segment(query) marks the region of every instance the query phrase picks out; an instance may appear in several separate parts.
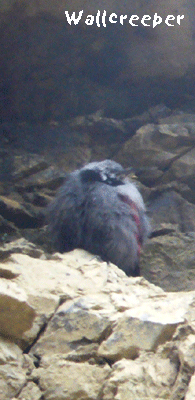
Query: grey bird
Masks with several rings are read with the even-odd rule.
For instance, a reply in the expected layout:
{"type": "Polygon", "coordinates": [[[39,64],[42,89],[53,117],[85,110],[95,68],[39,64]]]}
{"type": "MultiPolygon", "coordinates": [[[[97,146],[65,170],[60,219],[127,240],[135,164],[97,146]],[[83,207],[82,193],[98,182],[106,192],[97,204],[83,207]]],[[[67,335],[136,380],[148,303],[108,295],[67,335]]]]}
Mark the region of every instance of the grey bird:
{"type": "Polygon", "coordinates": [[[48,216],[49,230],[51,236],[56,250],[63,253],[77,248],[81,248],[101,257],[102,260],[116,264],[121,269],[129,276],[140,276],[139,263],[140,250],[150,230],[150,226],[142,197],[134,183],[125,178],[125,171],[119,163],[111,160],[105,160],[98,162],[92,162],[81,168],[69,174],[65,182],[59,191],[55,199],[49,206],[47,212],[48,216]]]}

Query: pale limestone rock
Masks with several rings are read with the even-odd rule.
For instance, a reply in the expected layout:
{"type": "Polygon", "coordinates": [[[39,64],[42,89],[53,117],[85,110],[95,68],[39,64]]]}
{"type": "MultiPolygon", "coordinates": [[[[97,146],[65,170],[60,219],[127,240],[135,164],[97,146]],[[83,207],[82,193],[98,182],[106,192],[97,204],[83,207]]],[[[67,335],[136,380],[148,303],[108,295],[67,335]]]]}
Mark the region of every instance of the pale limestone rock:
{"type": "MultiPolygon", "coordinates": [[[[4,267],[7,275],[13,275],[13,265],[18,273],[13,280],[17,285],[27,293],[28,302],[35,310],[37,315],[32,328],[22,336],[25,343],[31,342],[37,335],[40,329],[49,319],[53,314],[59,304],[60,298],[64,300],[79,297],[83,294],[94,293],[94,286],[97,291],[102,289],[106,283],[108,275],[108,270],[107,263],[99,263],[95,257],[83,251],[76,250],[65,255],[56,255],[50,260],[45,260],[35,259],[23,254],[14,254],[8,262],[4,263],[4,267]]],[[[99,298],[97,301],[97,307],[106,308],[107,299],[101,307],[99,304],[99,298]]],[[[110,305],[109,306],[114,312],[114,307],[110,305]]],[[[118,267],[114,267],[117,271],[118,267]]]]}
{"type": "MultiPolygon", "coordinates": [[[[2,260],[3,260],[11,254],[14,253],[20,253],[28,255],[34,258],[38,258],[45,257],[43,250],[37,248],[36,245],[23,238],[18,238],[20,239],[13,240],[12,242],[6,243],[2,246],[0,246],[0,256],[2,260]]],[[[13,268],[13,274],[14,272],[17,274],[17,269],[16,267],[16,271],[14,271],[14,265],[13,268]]]]}
{"type": "Polygon", "coordinates": [[[180,343],[179,348],[180,357],[182,362],[183,363],[187,364],[187,366],[193,369],[195,368],[195,334],[190,334],[184,341],[180,343]]]}
{"type": "Polygon", "coordinates": [[[1,278],[10,279],[12,279],[18,276],[20,272],[19,271],[17,268],[17,265],[13,263],[11,264],[10,262],[9,264],[1,262],[0,265],[0,274],[1,278]]]}
{"type": "MultiPolygon", "coordinates": [[[[64,354],[72,352],[72,348],[77,349],[83,341],[84,348],[87,343],[100,341],[109,327],[109,319],[103,316],[101,316],[98,310],[92,308],[95,303],[92,298],[83,298],[83,297],[75,302],[69,301],[59,307],[53,318],[49,323],[45,333],[40,339],[37,344],[33,347],[32,352],[39,356],[59,353],[64,354]]],[[[86,351],[88,352],[88,347],[86,347],[86,351]]]]}
{"type": "Polygon", "coordinates": [[[142,321],[149,321],[154,323],[158,323],[163,325],[174,324],[180,324],[184,322],[186,318],[186,313],[189,311],[190,307],[193,303],[195,296],[195,292],[180,292],[180,294],[176,293],[163,293],[158,296],[150,297],[137,307],[131,308],[127,311],[125,313],[126,316],[130,316],[134,318],[138,318],[142,321]]]}
{"type": "Polygon", "coordinates": [[[64,299],[70,299],[76,296],[87,294],[91,292],[94,293],[94,284],[97,280],[97,288],[102,288],[107,279],[107,263],[101,263],[99,264],[95,257],[81,250],[73,250],[75,251],[62,255],[56,255],[53,259],[49,260],[34,259],[26,255],[16,254],[12,256],[12,261],[16,263],[21,274],[14,280],[23,287],[27,288],[29,294],[41,293],[46,294],[44,293],[62,297],[64,299]],[[102,280],[103,276],[105,274],[104,281],[102,280]]]}
{"type": "Polygon", "coordinates": [[[188,388],[185,398],[185,400],[195,400],[195,373],[191,378],[188,388]]]}
{"type": "Polygon", "coordinates": [[[22,354],[22,350],[15,344],[11,342],[6,339],[1,338],[0,341],[0,365],[6,364],[8,362],[15,362],[20,358],[22,354]]]}
{"type": "Polygon", "coordinates": [[[59,298],[58,296],[43,294],[42,296],[41,292],[37,293],[33,295],[29,295],[28,299],[30,304],[32,304],[34,308],[36,311],[36,316],[33,322],[32,326],[29,330],[24,332],[21,338],[20,345],[24,348],[36,338],[39,332],[42,328],[48,321],[51,316],[52,316],[56,309],[59,304],[59,298]]]}
{"type": "Polygon", "coordinates": [[[171,340],[177,326],[184,322],[187,311],[194,298],[194,293],[181,293],[179,299],[177,294],[171,293],[164,295],[162,294],[151,299],[145,299],[143,304],[137,304],[132,309],[130,304],[129,306],[129,310],[124,312],[122,317],[118,319],[118,322],[115,327],[112,334],[100,345],[98,352],[100,356],[113,360],[117,360],[124,357],[127,358],[135,358],[138,354],[140,350],[155,350],[159,344],[165,343],[166,341],[171,340]]]}
{"type": "Polygon", "coordinates": [[[19,395],[18,398],[20,400],[40,400],[42,396],[42,393],[38,386],[34,383],[33,382],[29,382],[22,390],[19,395]]]}
{"type": "Polygon", "coordinates": [[[8,337],[20,338],[24,332],[31,328],[35,315],[33,307],[28,303],[27,298],[25,291],[14,282],[4,279],[0,279],[0,333],[8,337]]]}
{"type": "Polygon", "coordinates": [[[56,254],[49,260],[34,259],[24,254],[13,254],[11,260],[4,262],[7,278],[1,280],[18,288],[18,300],[22,293],[36,312],[36,317],[32,328],[23,334],[22,346],[36,339],[29,355],[22,356],[20,349],[15,345],[17,350],[7,343],[5,348],[0,346],[0,368],[2,377],[1,390],[6,393],[6,400],[17,398],[21,400],[40,400],[42,396],[46,400],[157,400],[181,400],[187,391],[189,379],[194,369],[194,359],[195,311],[194,307],[195,292],[167,293],[142,278],[129,278],[116,266],[97,261],[97,258],[81,250],[76,250],[63,255],[56,254]],[[17,270],[17,274],[13,274],[13,265],[17,270]],[[8,371],[12,373],[8,382],[8,371]],[[42,327],[41,335],[36,337],[42,327]],[[111,360],[112,367],[107,366],[111,360]],[[32,361],[35,361],[36,369],[32,361]]]}
{"type": "Polygon", "coordinates": [[[6,340],[0,337],[0,400],[7,400],[15,396],[19,391],[21,387],[25,384],[26,380],[26,371],[23,367],[24,359],[21,349],[17,345],[6,340]]]}
{"type": "MultiPolygon", "coordinates": [[[[40,329],[53,314],[59,304],[60,298],[66,299],[76,297],[83,292],[87,292],[88,285],[88,280],[83,278],[82,265],[78,269],[73,267],[75,263],[77,267],[80,261],[76,257],[67,255],[67,258],[59,255],[55,260],[47,260],[34,259],[26,255],[16,254],[12,257],[12,262],[16,262],[20,273],[18,277],[16,277],[15,282],[27,291],[29,303],[35,308],[37,316],[31,330],[25,333],[24,338],[25,341],[30,342],[36,337],[40,329]]],[[[93,280],[90,284],[94,284],[93,280]]],[[[86,263],[86,258],[84,262],[86,263]]]]}
{"type": "Polygon", "coordinates": [[[177,365],[171,362],[169,358],[164,359],[159,355],[155,355],[147,354],[133,361],[131,360],[122,359],[114,364],[110,377],[104,386],[103,395],[103,400],[157,400],[170,399],[172,387],[177,375],[177,365]]]}
{"type": "Polygon", "coordinates": [[[99,355],[115,361],[119,359],[124,357],[128,359],[134,359],[138,354],[140,349],[143,350],[154,351],[158,345],[167,341],[171,339],[177,325],[175,324],[168,324],[164,325],[159,323],[155,323],[150,321],[142,321],[138,319],[129,317],[123,317],[119,322],[112,335],[104,342],[100,346],[98,352],[99,355]]]}
{"type": "Polygon", "coordinates": [[[44,394],[44,400],[51,400],[96,400],[101,398],[100,396],[104,382],[110,372],[110,368],[107,366],[90,365],[89,363],[75,363],[64,360],[62,356],[56,357],[52,357],[45,359],[43,367],[37,371],[40,382],[40,387],[44,394]]]}

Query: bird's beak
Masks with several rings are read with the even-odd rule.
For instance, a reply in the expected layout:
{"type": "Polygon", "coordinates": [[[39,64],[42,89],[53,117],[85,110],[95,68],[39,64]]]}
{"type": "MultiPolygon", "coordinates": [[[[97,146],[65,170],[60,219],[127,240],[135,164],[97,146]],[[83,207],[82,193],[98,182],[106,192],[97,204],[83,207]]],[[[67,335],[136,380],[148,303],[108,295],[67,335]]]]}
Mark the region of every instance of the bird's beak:
{"type": "Polygon", "coordinates": [[[118,179],[119,177],[122,181],[123,180],[128,176],[132,179],[136,179],[137,177],[132,167],[128,167],[128,168],[123,169],[123,171],[118,174],[118,179]]]}

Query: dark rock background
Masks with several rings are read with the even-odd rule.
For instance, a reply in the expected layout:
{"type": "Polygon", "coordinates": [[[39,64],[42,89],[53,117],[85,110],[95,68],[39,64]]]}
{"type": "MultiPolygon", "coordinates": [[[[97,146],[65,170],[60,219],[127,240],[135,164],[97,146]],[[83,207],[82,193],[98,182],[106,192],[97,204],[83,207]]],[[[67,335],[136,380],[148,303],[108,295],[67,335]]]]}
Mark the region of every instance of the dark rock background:
{"type": "Polygon", "coordinates": [[[102,2],[88,1],[83,4],[81,0],[69,1],[58,0],[54,2],[50,1],[4,1],[0,4],[0,73],[1,77],[0,86],[1,115],[3,121],[28,121],[32,123],[40,121],[56,120],[60,121],[77,115],[88,114],[103,109],[107,117],[123,118],[139,114],[150,107],[163,102],[170,107],[186,106],[194,107],[195,32],[194,26],[195,8],[193,0],[165,1],[163,3],[150,0],[145,4],[140,0],[134,1],[130,0],[119,3],[115,0],[102,2]],[[91,26],[87,26],[84,21],[88,14],[97,15],[97,10],[106,11],[108,17],[113,11],[118,15],[127,14],[128,18],[135,13],[139,16],[149,15],[153,18],[155,12],[163,18],[163,22],[155,27],[145,27],[139,22],[137,27],[132,27],[126,19],[123,26],[119,23],[113,24],[107,22],[107,26],[98,28],[95,23],[91,26]],[[69,25],[65,16],[65,10],[78,14],[82,9],[84,10],[82,18],[78,25],[69,25]],[[175,21],[172,28],[163,23],[167,15],[185,15],[179,26],[175,21]]]}
{"type": "Polygon", "coordinates": [[[97,2],[85,2],[85,8],[81,1],[67,2],[60,1],[52,2],[5,1],[0,4],[0,94],[1,113],[0,136],[0,215],[1,253],[3,259],[12,251],[8,245],[15,239],[23,237],[46,251],[51,251],[44,224],[44,210],[62,183],[66,173],[92,160],[113,158],[125,166],[133,166],[137,181],[148,207],[153,231],[142,258],[142,273],[149,280],[167,290],[192,290],[195,283],[194,258],[195,206],[195,101],[194,86],[195,64],[195,34],[194,23],[195,7],[192,0],[166,1],[161,4],[151,0],[143,6],[142,1],[126,2],[107,1],[103,5],[97,2]],[[132,27],[127,23],[122,26],[118,23],[106,27],[88,26],[83,21],[76,26],[68,26],[63,10],[77,13],[83,9],[85,18],[88,14],[96,15],[98,9],[102,12],[133,15],[157,14],[164,18],[168,15],[186,15],[180,26],[168,27],[163,23],[155,28],[132,27]]]}

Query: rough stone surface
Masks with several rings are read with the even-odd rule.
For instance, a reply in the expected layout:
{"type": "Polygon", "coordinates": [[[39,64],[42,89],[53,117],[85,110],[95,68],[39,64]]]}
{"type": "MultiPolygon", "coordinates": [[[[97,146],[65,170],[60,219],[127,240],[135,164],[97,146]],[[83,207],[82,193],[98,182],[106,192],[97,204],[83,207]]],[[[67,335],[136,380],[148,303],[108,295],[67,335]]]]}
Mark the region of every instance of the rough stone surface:
{"type": "Polygon", "coordinates": [[[194,369],[195,367],[195,335],[191,334],[183,341],[179,347],[180,355],[181,358],[184,364],[185,363],[189,368],[194,369]]]}
{"type": "Polygon", "coordinates": [[[26,292],[19,286],[15,283],[9,281],[5,279],[0,279],[0,332],[1,334],[11,338],[11,337],[20,338],[24,332],[31,328],[35,315],[34,308],[28,303],[27,298],[26,292]]]}
{"type": "Polygon", "coordinates": [[[172,181],[177,180],[184,183],[189,184],[191,178],[194,172],[195,165],[194,134],[188,123],[191,116],[187,114],[185,117],[185,123],[181,124],[175,124],[173,123],[168,125],[149,124],[145,125],[138,129],[135,135],[124,143],[117,155],[117,159],[122,159],[124,164],[129,164],[129,157],[133,166],[138,167],[140,160],[143,170],[142,176],[147,184],[151,186],[160,182],[166,183],[172,181]]]}
{"type": "Polygon", "coordinates": [[[129,360],[123,359],[115,363],[107,383],[104,387],[104,391],[103,400],[135,400],[142,399],[144,400],[167,399],[171,398],[171,392],[177,376],[177,359],[174,363],[169,359],[170,355],[164,360],[160,354],[153,356],[151,355],[147,356],[143,355],[137,360],[129,360]]]}
{"type": "Polygon", "coordinates": [[[185,395],[185,400],[194,400],[195,398],[195,376],[194,374],[191,378],[187,392],[186,397],[185,395]]]}
{"type": "Polygon", "coordinates": [[[172,324],[167,324],[166,326],[162,324],[148,321],[140,321],[139,319],[133,318],[124,317],[118,324],[112,335],[104,342],[101,345],[99,349],[99,355],[108,359],[115,360],[119,359],[122,357],[133,359],[137,357],[140,349],[145,350],[155,350],[159,344],[171,339],[175,329],[176,325],[172,324]]]}
{"type": "Polygon", "coordinates": [[[55,399],[56,400],[70,400],[68,399],[77,400],[77,399],[84,400],[100,400],[102,395],[102,386],[110,371],[109,366],[105,366],[91,365],[87,362],[83,364],[70,362],[63,359],[64,358],[59,356],[57,357],[51,357],[43,361],[43,367],[39,368],[38,374],[40,381],[40,386],[44,394],[44,398],[47,400],[55,399]]]}
{"type": "Polygon", "coordinates": [[[29,305],[36,313],[32,328],[24,331],[24,313],[17,313],[18,325],[14,322],[13,316],[8,313],[6,325],[10,331],[21,324],[20,334],[10,336],[9,341],[1,337],[0,348],[0,400],[6,400],[63,400],[124,400],[128,399],[151,400],[174,400],[190,399],[193,395],[195,332],[195,292],[166,293],[160,288],[148,282],[143,278],[127,278],[123,271],[112,264],[108,265],[82,250],[75,250],[63,255],[55,254],[49,259],[37,259],[24,254],[14,253],[3,264],[6,269],[6,278],[0,279],[11,287],[18,287],[16,294],[19,300],[23,292],[29,305]]]}
{"type": "MultiPolygon", "coordinates": [[[[154,105],[156,98],[160,100],[165,99],[173,104],[177,101],[194,101],[193,92],[194,66],[195,62],[194,19],[195,9],[193,0],[178,0],[175,10],[175,0],[165,0],[163,4],[150,1],[144,3],[140,0],[117,1],[106,0],[103,4],[99,1],[87,1],[83,4],[82,0],[66,1],[28,1],[24,3],[18,0],[2,0],[0,6],[1,53],[2,105],[3,121],[18,120],[23,124],[28,120],[33,122],[38,120],[49,121],[54,124],[62,119],[103,109],[109,115],[127,115],[144,106],[154,105]],[[96,15],[98,10],[107,12],[107,27],[98,28],[95,22],[92,26],[86,26],[85,21],[87,15],[96,15]],[[65,14],[65,8],[69,13],[83,11],[82,20],[76,25],[69,26],[65,14]],[[175,20],[173,26],[167,26],[164,19],[169,15],[186,15],[179,26],[175,20]],[[132,13],[139,16],[138,26],[132,26],[128,23],[132,13]],[[151,15],[150,27],[144,27],[140,20],[145,15],[151,15]],[[162,17],[162,23],[153,28],[152,21],[156,13],[162,17]],[[108,21],[109,15],[114,12],[118,14],[117,24],[112,24],[108,21]],[[119,15],[128,15],[122,26],[119,21],[119,15]],[[186,87],[190,93],[185,95],[186,87]]],[[[2,132],[5,144],[18,139],[10,134],[9,126],[2,132]]],[[[42,144],[42,139],[36,133],[38,139],[42,144]]]]}
{"type": "Polygon", "coordinates": [[[142,262],[141,264],[143,273],[146,279],[155,284],[159,284],[164,289],[168,291],[182,291],[193,290],[195,286],[195,275],[194,242],[194,232],[191,233],[181,234],[176,227],[172,224],[172,233],[158,236],[149,241],[142,257],[142,262]]]}
{"type": "Polygon", "coordinates": [[[195,273],[194,252],[195,222],[194,155],[195,119],[194,114],[174,112],[160,105],[139,116],[120,121],[104,117],[101,112],[91,115],[74,118],[63,124],[53,122],[44,131],[43,126],[33,125],[34,135],[30,135],[31,125],[18,125],[17,129],[11,127],[4,137],[8,140],[1,153],[0,168],[0,245],[0,286],[2,290],[0,298],[0,400],[52,400],[61,399],[93,400],[194,400],[195,342],[195,273]],[[152,234],[141,256],[141,273],[143,277],[129,278],[114,265],[109,265],[80,249],[63,255],[53,253],[44,225],[44,208],[55,194],[69,170],[79,167],[94,158],[99,159],[106,157],[114,158],[126,166],[133,165],[138,183],[148,207],[152,224],[152,234]],[[12,133],[20,148],[24,144],[24,152],[12,146],[12,133]],[[42,155],[35,152],[43,143],[42,155]]]}
{"type": "Polygon", "coordinates": [[[21,228],[32,227],[36,224],[36,220],[35,216],[34,216],[26,210],[24,206],[21,205],[18,201],[8,198],[4,196],[0,196],[0,211],[5,217],[7,219],[16,224],[17,227],[21,228]]]}
{"type": "Polygon", "coordinates": [[[162,193],[153,200],[151,200],[150,207],[150,211],[152,215],[151,222],[154,229],[158,228],[161,223],[169,223],[177,225],[178,229],[183,232],[195,232],[195,205],[190,203],[186,200],[174,190],[169,190],[168,192],[162,193]]]}
{"type": "Polygon", "coordinates": [[[83,297],[76,302],[68,301],[66,303],[59,307],[55,315],[50,322],[44,335],[34,347],[33,351],[38,355],[58,353],[65,354],[71,352],[74,345],[75,350],[81,345],[82,341],[86,343],[94,342],[98,342],[102,340],[110,326],[108,318],[104,317],[94,309],[95,303],[98,304],[98,298],[96,299],[88,297],[83,297]]]}
{"type": "MultiPolygon", "coordinates": [[[[8,258],[10,254],[15,253],[21,253],[26,254],[34,258],[38,258],[45,257],[43,250],[39,249],[32,243],[30,243],[26,240],[23,238],[21,238],[14,241],[7,243],[6,243],[2,246],[0,246],[0,256],[2,261],[7,258],[8,258]]],[[[6,266],[2,264],[1,268],[5,270],[6,266]]],[[[1,276],[4,276],[2,270],[2,274],[1,276]]],[[[14,265],[13,268],[14,270],[14,265]]]]}
{"type": "MultiPolygon", "coordinates": [[[[25,358],[22,354],[22,350],[15,344],[6,340],[1,337],[0,340],[0,400],[10,399],[19,393],[26,381],[26,374],[28,369],[27,366],[27,362],[25,365],[25,358]]],[[[20,319],[22,320],[22,316],[20,319]]]]}
{"type": "Polygon", "coordinates": [[[17,398],[20,400],[40,400],[42,396],[42,393],[38,386],[33,382],[28,382],[26,386],[24,386],[24,387],[17,398]]]}

